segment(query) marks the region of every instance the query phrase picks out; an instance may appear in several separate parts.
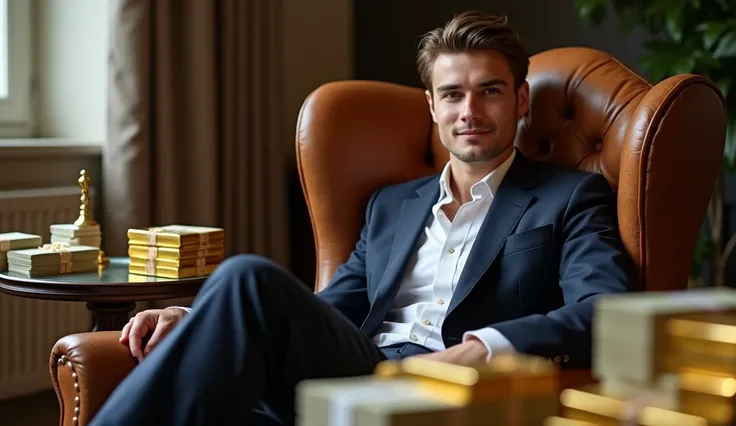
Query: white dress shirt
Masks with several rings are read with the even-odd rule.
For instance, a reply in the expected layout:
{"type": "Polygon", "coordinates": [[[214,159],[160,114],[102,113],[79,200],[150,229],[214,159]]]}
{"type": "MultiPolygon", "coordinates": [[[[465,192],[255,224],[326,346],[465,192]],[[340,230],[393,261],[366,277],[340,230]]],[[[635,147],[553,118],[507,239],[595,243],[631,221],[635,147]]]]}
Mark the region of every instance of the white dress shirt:
{"type": "MultiPolygon", "coordinates": [[[[439,178],[440,192],[438,202],[433,205],[429,219],[417,244],[417,248],[409,261],[397,295],[384,321],[372,340],[380,347],[398,343],[413,342],[436,351],[445,349],[441,334],[441,329],[449,304],[485,216],[502,181],[516,155],[514,150],[511,156],[497,168],[471,187],[472,200],[462,205],[451,222],[440,207],[454,201],[450,185],[450,163],[446,165],[439,178]]],[[[488,350],[488,360],[495,355],[516,352],[510,342],[496,329],[488,327],[463,333],[463,343],[473,336],[480,340],[488,350]]],[[[171,307],[179,308],[190,311],[187,307],[171,307]]]]}
{"type": "MultiPolygon", "coordinates": [[[[432,207],[429,219],[417,244],[417,248],[409,261],[397,295],[388,314],[373,340],[379,347],[398,343],[413,342],[437,351],[445,349],[441,334],[441,330],[449,304],[485,216],[502,181],[515,156],[515,151],[504,163],[470,188],[472,200],[462,205],[451,222],[440,207],[453,202],[453,196],[450,186],[450,163],[446,165],[439,178],[440,192],[438,202],[432,207]]],[[[463,343],[473,336],[479,339],[488,348],[488,360],[494,355],[515,352],[513,346],[498,330],[488,327],[467,332],[463,336],[463,343]]]]}

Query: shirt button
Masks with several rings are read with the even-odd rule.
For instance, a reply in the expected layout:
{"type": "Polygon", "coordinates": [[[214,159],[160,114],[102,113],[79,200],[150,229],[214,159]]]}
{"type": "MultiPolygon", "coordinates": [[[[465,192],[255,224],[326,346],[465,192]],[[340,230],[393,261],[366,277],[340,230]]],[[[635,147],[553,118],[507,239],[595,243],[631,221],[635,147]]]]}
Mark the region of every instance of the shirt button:
{"type": "Polygon", "coordinates": [[[412,334],[410,337],[412,341],[417,341],[418,339],[416,335],[412,334]]]}
{"type": "Polygon", "coordinates": [[[426,325],[431,325],[431,322],[429,320],[425,319],[424,321],[423,319],[423,324],[426,325]]]}
{"type": "Polygon", "coordinates": [[[454,253],[454,249],[453,248],[449,248],[448,251],[451,255],[452,254],[454,253]]]}
{"type": "Polygon", "coordinates": [[[444,304],[444,300],[440,299],[435,302],[439,305],[443,305],[444,304]]]}

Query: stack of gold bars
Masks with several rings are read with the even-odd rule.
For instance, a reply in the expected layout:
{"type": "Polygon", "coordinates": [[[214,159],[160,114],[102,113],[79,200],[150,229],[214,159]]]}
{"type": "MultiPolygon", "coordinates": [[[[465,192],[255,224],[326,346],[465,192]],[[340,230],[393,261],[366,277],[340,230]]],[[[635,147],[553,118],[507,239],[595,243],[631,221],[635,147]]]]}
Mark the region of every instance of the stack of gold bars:
{"type": "Polygon", "coordinates": [[[128,230],[129,248],[128,252],[130,259],[129,273],[134,274],[170,278],[185,278],[210,275],[224,258],[224,230],[220,228],[178,225],[167,226],[128,230]]]}
{"type": "Polygon", "coordinates": [[[576,389],[565,389],[561,395],[562,417],[551,417],[545,424],[551,426],[577,425],[581,424],[607,426],[626,424],[655,426],[728,425],[736,424],[734,408],[736,392],[736,290],[715,288],[676,292],[650,292],[625,294],[601,298],[596,309],[594,329],[595,335],[593,368],[598,384],[576,389]]]}
{"type": "Polygon", "coordinates": [[[386,361],[378,365],[374,376],[305,380],[297,386],[298,426],[480,426],[492,425],[515,426],[538,426],[557,412],[558,366],[542,358],[518,355],[495,357],[490,363],[474,368],[409,357],[400,361],[386,361]]]}
{"type": "Polygon", "coordinates": [[[38,235],[18,232],[11,232],[7,233],[0,233],[0,271],[6,271],[8,266],[7,259],[7,255],[8,251],[15,250],[39,247],[42,243],[42,237],[38,235]]]}

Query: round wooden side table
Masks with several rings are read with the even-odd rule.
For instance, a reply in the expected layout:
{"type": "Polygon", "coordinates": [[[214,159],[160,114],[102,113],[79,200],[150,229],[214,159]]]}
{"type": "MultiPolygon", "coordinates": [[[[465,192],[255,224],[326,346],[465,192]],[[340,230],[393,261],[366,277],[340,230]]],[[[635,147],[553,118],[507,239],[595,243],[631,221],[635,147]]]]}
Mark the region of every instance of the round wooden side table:
{"type": "Polygon", "coordinates": [[[0,292],[15,296],[46,300],[86,302],[86,308],[94,314],[95,324],[93,331],[121,330],[126,323],[137,302],[195,296],[207,277],[175,279],[128,274],[129,258],[125,257],[117,258],[113,257],[108,264],[96,272],[29,278],[16,273],[0,272],[0,292]]]}

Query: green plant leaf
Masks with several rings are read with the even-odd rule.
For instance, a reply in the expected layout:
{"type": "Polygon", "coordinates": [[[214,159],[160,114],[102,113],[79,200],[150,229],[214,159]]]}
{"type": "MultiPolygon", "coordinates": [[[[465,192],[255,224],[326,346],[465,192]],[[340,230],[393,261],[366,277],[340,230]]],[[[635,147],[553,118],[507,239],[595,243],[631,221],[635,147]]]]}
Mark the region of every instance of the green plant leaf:
{"type": "Polygon", "coordinates": [[[695,59],[687,50],[687,46],[683,46],[660,40],[656,40],[645,43],[645,47],[648,53],[643,56],[640,60],[640,64],[649,78],[654,82],[658,82],[669,76],[680,73],[690,73],[694,66],[695,59]]]}
{"type": "Polygon", "coordinates": [[[713,256],[713,249],[712,236],[707,230],[699,234],[694,252],[690,275],[694,280],[701,276],[703,269],[703,265],[710,262],[713,256]]]}
{"type": "Polygon", "coordinates": [[[679,43],[682,41],[684,22],[684,1],[678,5],[674,5],[665,9],[666,25],[667,32],[671,39],[679,43]]]}
{"type": "Polygon", "coordinates": [[[719,88],[722,93],[724,98],[728,97],[729,90],[732,84],[733,84],[733,80],[730,77],[726,76],[715,81],[716,84],[719,88]]]}
{"type": "Polygon", "coordinates": [[[713,55],[714,58],[718,58],[731,57],[736,56],[736,32],[730,32],[722,36],[718,43],[713,55]]]}
{"type": "Polygon", "coordinates": [[[574,5],[577,10],[580,17],[585,23],[592,24],[596,26],[599,26],[605,18],[606,8],[606,0],[575,0],[574,5]]]}
{"type": "Polygon", "coordinates": [[[726,11],[730,10],[729,0],[716,0],[716,1],[721,7],[724,11],[726,11]]]}
{"type": "Polygon", "coordinates": [[[722,63],[716,59],[712,57],[711,53],[700,50],[693,50],[693,56],[697,62],[704,66],[700,67],[696,64],[695,68],[697,69],[699,68],[722,69],[722,63]]]}
{"type": "Polygon", "coordinates": [[[696,30],[703,33],[703,43],[706,50],[710,50],[714,45],[724,31],[728,25],[725,21],[711,21],[709,22],[704,22],[700,24],[696,27],[696,30]]]}
{"type": "Polygon", "coordinates": [[[729,117],[727,128],[726,138],[724,150],[724,161],[726,168],[729,173],[733,173],[736,172],[736,117],[729,117]]]}

